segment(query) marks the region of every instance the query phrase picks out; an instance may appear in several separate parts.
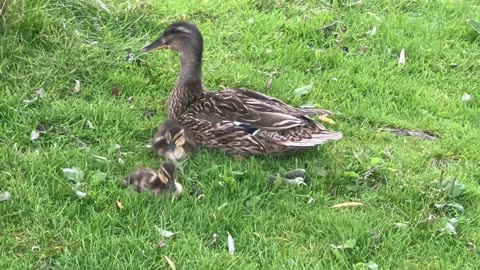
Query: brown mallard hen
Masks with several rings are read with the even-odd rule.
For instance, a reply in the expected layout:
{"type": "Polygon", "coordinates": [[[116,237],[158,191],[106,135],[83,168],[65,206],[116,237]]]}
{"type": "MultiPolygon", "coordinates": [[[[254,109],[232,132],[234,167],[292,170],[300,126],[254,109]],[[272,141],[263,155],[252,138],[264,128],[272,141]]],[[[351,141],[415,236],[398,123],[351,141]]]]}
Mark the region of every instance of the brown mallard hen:
{"type": "Polygon", "coordinates": [[[330,111],[319,109],[305,109],[295,108],[275,98],[247,89],[228,89],[214,92],[208,91],[203,87],[202,76],[203,39],[199,30],[194,24],[182,21],[171,24],[157,40],[141,50],[145,52],[163,48],[175,50],[179,54],[181,64],[180,73],[168,103],[168,115],[170,119],[176,120],[191,132],[197,144],[209,148],[221,150],[234,155],[256,155],[294,152],[341,139],[343,135],[339,132],[328,131],[324,126],[310,118],[311,115],[329,115],[330,111]]]}

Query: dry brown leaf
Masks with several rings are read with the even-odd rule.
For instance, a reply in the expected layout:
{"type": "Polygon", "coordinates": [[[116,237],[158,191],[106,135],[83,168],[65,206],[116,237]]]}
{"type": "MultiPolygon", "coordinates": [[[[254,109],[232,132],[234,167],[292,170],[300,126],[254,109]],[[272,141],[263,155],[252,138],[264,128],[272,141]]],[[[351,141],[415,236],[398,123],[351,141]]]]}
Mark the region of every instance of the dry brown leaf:
{"type": "Polygon", "coordinates": [[[114,86],[113,86],[111,90],[111,93],[112,95],[117,97],[120,96],[121,91],[120,90],[118,87],[114,86]]]}
{"type": "Polygon", "coordinates": [[[365,204],[358,202],[347,202],[338,204],[332,206],[331,208],[337,208],[352,207],[365,206],[365,204]]]}
{"type": "Polygon", "coordinates": [[[176,270],[175,264],[174,263],[169,257],[165,255],[166,256],[164,256],[167,261],[167,262],[172,270],[176,270]]]}
{"type": "Polygon", "coordinates": [[[117,208],[122,209],[123,209],[123,206],[118,197],[116,203],[117,208]]]}

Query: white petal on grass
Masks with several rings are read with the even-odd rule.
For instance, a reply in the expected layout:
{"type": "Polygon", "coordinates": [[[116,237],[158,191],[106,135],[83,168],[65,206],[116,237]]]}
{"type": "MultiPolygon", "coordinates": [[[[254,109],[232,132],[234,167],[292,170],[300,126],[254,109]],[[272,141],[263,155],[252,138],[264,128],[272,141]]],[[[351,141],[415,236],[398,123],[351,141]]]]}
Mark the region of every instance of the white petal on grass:
{"type": "Polygon", "coordinates": [[[305,85],[307,86],[303,86],[298,88],[293,91],[294,95],[296,96],[300,96],[306,94],[311,90],[313,86],[311,85],[305,85]]]}
{"type": "Polygon", "coordinates": [[[371,36],[374,36],[376,34],[377,30],[375,26],[367,33],[371,36]]]}
{"type": "Polygon", "coordinates": [[[234,255],[235,250],[234,241],[233,237],[231,236],[229,232],[227,232],[227,240],[228,250],[230,255],[234,255]]]}
{"type": "Polygon", "coordinates": [[[403,47],[402,49],[399,56],[398,63],[398,64],[403,65],[406,63],[405,49],[403,47]]]}
{"type": "Polygon", "coordinates": [[[84,174],[82,170],[78,168],[74,167],[72,168],[63,168],[62,171],[65,177],[70,180],[74,181],[78,183],[83,180],[84,174]]]}
{"type": "Polygon", "coordinates": [[[471,95],[467,93],[464,93],[463,97],[462,95],[462,100],[463,102],[467,102],[471,100],[471,95]]]}
{"type": "Polygon", "coordinates": [[[36,130],[33,130],[30,135],[30,140],[33,141],[37,140],[40,136],[40,132],[36,130]]]}
{"type": "Polygon", "coordinates": [[[10,200],[11,196],[10,192],[6,191],[5,191],[1,193],[0,194],[0,202],[2,201],[6,201],[10,200]]]}
{"type": "Polygon", "coordinates": [[[175,234],[174,232],[169,231],[159,228],[161,227],[156,226],[155,227],[157,231],[161,236],[165,238],[169,238],[175,234]]]}
{"type": "Polygon", "coordinates": [[[73,93],[79,93],[81,90],[81,84],[80,80],[75,80],[75,85],[73,89],[73,93]]]}

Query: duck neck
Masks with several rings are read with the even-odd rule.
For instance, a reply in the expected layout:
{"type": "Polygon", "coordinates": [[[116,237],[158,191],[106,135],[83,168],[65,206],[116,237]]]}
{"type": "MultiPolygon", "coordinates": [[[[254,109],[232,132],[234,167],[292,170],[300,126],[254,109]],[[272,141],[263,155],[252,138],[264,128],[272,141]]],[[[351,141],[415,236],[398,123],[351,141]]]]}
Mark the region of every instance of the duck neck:
{"type": "Polygon", "coordinates": [[[181,62],[180,73],[169,101],[169,119],[176,119],[184,113],[192,102],[202,95],[203,89],[201,69],[202,59],[202,53],[201,50],[198,52],[179,52],[181,62]]]}

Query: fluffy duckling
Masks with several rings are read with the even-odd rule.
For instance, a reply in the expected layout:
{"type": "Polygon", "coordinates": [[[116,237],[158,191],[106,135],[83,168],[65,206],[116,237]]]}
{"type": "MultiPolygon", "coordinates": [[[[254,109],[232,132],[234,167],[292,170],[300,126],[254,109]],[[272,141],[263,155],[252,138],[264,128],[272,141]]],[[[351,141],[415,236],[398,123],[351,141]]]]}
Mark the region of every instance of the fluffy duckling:
{"type": "Polygon", "coordinates": [[[166,120],[158,130],[152,140],[150,144],[155,153],[159,156],[165,157],[170,160],[177,160],[183,158],[196,149],[196,145],[192,137],[187,129],[186,129],[175,120],[166,120]]]}
{"type": "Polygon", "coordinates": [[[136,170],[128,175],[123,181],[123,185],[127,187],[127,186],[134,185],[136,192],[152,192],[156,197],[169,192],[176,196],[180,195],[182,193],[183,189],[182,185],[176,181],[176,166],[173,164],[168,162],[162,164],[159,170],[154,170],[146,168],[136,170]]]}

